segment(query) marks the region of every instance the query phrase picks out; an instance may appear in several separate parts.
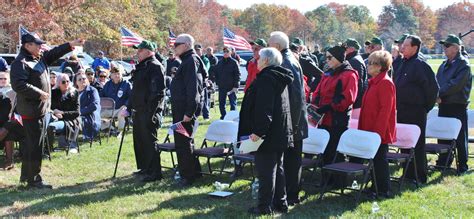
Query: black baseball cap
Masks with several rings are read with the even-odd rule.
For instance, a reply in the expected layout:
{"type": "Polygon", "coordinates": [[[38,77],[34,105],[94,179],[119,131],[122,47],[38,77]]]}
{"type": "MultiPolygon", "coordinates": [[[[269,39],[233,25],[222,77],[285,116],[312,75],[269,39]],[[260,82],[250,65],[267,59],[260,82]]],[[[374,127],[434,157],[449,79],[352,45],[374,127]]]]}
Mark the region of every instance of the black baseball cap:
{"type": "Polygon", "coordinates": [[[38,44],[38,45],[45,44],[46,42],[36,37],[30,33],[29,33],[22,35],[21,40],[22,44],[24,44],[32,42],[38,44]]]}

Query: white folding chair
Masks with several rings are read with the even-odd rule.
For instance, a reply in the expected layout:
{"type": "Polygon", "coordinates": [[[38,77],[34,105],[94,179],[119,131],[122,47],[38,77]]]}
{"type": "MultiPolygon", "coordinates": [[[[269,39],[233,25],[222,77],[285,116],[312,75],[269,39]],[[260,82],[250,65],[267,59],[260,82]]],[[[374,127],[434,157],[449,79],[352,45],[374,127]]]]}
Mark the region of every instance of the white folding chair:
{"type": "MultiPolygon", "coordinates": [[[[162,166],[164,168],[174,169],[177,165],[175,163],[174,157],[173,155],[176,151],[175,143],[173,142],[171,142],[171,136],[175,135],[174,134],[174,131],[170,128],[169,128],[166,136],[163,143],[159,144],[156,145],[156,149],[159,154],[162,152],[169,152],[171,157],[172,165],[172,167],[162,166]]],[[[199,124],[198,120],[195,120],[195,124],[194,124],[192,136],[194,136],[197,131],[199,124]]]]}
{"type": "Polygon", "coordinates": [[[220,120],[216,120],[210,124],[207,131],[204,139],[202,145],[201,149],[194,150],[194,155],[198,157],[206,157],[209,172],[205,174],[212,174],[212,170],[210,162],[210,159],[215,158],[223,158],[224,161],[221,167],[220,173],[222,174],[228,160],[229,155],[231,155],[233,150],[233,145],[237,139],[238,127],[238,123],[232,121],[220,120]],[[210,141],[215,143],[212,147],[208,147],[208,142],[210,141]],[[218,146],[217,143],[223,143],[223,147],[218,146]]]}
{"type": "MultiPolygon", "coordinates": [[[[376,133],[366,131],[351,129],[349,129],[343,133],[337,147],[337,152],[348,156],[360,158],[368,160],[368,164],[362,164],[344,161],[346,162],[333,163],[323,166],[322,171],[328,175],[325,177],[319,200],[322,200],[323,196],[326,191],[327,184],[332,174],[336,174],[348,176],[352,176],[363,175],[363,182],[356,196],[356,203],[358,203],[362,190],[366,188],[369,180],[369,176],[372,171],[372,176],[376,194],[378,193],[378,190],[375,177],[375,172],[373,166],[373,160],[380,146],[381,140],[380,136],[376,133]]],[[[342,188],[340,193],[336,194],[343,194],[343,189],[356,190],[358,189],[342,188]]],[[[337,154],[334,159],[334,161],[336,160],[337,154]]]]}
{"type": "Polygon", "coordinates": [[[410,162],[413,162],[413,166],[415,175],[415,184],[418,188],[418,178],[415,155],[415,147],[420,137],[421,131],[419,127],[415,125],[410,124],[406,124],[396,123],[396,142],[395,142],[389,146],[399,149],[405,149],[409,150],[409,153],[401,153],[387,152],[387,160],[392,163],[400,164],[404,162],[405,163],[405,167],[401,177],[397,178],[395,177],[391,177],[392,181],[393,181],[399,184],[399,190],[400,190],[405,179],[408,168],[410,162]]]}
{"type": "Polygon", "coordinates": [[[429,120],[429,119],[434,117],[438,117],[439,109],[440,108],[434,107],[433,109],[428,112],[427,116],[427,120],[429,120]]]}
{"type": "Polygon", "coordinates": [[[240,116],[239,111],[236,111],[235,110],[227,112],[223,120],[230,121],[239,122],[239,120],[240,116]]]}
{"type": "Polygon", "coordinates": [[[312,168],[310,180],[309,181],[311,182],[315,172],[317,168],[321,163],[322,159],[322,155],[326,148],[330,138],[329,132],[323,129],[313,128],[312,127],[308,129],[308,138],[304,139],[303,142],[302,150],[305,155],[308,154],[316,157],[316,159],[306,158],[302,158],[302,167],[308,169],[312,168]]]}
{"type": "MultiPolygon", "coordinates": [[[[435,154],[439,156],[441,154],[447,154],[448,156],[453,155],[454,159],[456,159],[456,166],[458,170],[459,165],[456,156],[457,152],[456,147],[456,140],[458,136],[462,126],[461,121],[455,118],[443,117],[432,117],[427,121],[426,132],[426,138],[432,138],[440,140],[446,140],[452,142],[449,144],[444,144],[430,143],[426,144],[425,150],[427,154],[435,154]]],[[[447,158],[445,163],[443,166],[437,165],[430,166],[436,168],[442,168],[442,174],[448,169],[449,158],[447,158]]]]}

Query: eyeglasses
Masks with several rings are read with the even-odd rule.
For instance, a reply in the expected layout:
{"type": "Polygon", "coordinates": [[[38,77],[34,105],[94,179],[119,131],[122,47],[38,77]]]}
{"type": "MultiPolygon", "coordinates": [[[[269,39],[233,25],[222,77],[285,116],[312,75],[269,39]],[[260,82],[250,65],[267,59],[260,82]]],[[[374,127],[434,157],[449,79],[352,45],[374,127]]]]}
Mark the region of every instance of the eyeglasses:
{"type": "Polygon", "coordinates": [[[176,43],[175,41],[174,46],[176,48],[181,45],[185,43],[176,43]]]}
{"type": "Polygon", "coordinates": [[[373,62],[368,62],[368,65],[379,65],[379,63],[372,61],[373,62]]]}
{"type": "Polygon", "coordinates": [[[7,78],[0,78],[0,80],[7,80],[7,78]]]}
{"type": "Polygon", "coordinates": [[[62,85],[67,84],[71,82],[69,80],[65,80],[60,83],[64,84],[62,85]]]}
{"type": "Polygon", "coordinates": [[[108,76],[102,75],[98,76],[101,78],[106,78],[108,76]]]}
{"type": "Polygon", "coordinates": [[[81,81],[85,81],[87,79],[85,78],[79,78],[76,80],[81,81]]]}
{"type": "Polygon", "coordinates": [[[227,50],[223,50],[224,53],[229,53],[231,51],[227,50]]]}
{"type": "Polygon", "coordinates": [[[93,76],[95,74],[91,73],[89,73],[85,75],[89,76],[93,76]]]}
{"type": "Polygon", "coordinates": [[[326,57],[327,60],[331,60],[333,57],[334,56],[328,55],[326,57]]]}
{"type": "Polygon", "coordinates": [[[445,43],[443,44],[444,48],[448,48],[452,46],[453,45],[449,43],[445,43]]]}

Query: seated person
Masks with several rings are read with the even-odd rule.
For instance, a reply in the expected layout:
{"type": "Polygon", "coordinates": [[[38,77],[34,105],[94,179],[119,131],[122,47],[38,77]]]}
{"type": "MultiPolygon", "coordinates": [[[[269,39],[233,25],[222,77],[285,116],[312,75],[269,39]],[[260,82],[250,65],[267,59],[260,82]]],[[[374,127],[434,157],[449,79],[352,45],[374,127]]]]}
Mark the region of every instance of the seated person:
{"type": "Polygon", "coordinates": [[[55,86],[56,82],[56,74],[59,72],[51,71],[50,74],[50,82],[51,88],[52,90],[55,86]]]}
{"type": "Polygon", "coordinates": [[[98,133],[100,129],[101,124],[100,111],[101,110],[100,103],[100,99],[98,91],[93,87],[89,85],[89,82],[85,74],[77,74],[75,78],[75,85],[78,91],[79,95],[79,99],[80,113],[82,120],[82,128],[83,135],[85,140],[90,140],[94,138],[98,133]]]}
{"type": "Polygon", "coordinates": [[[111,80],[106,83],[103,89],[100,94],[101,97],[106,97],[114,99],[115,103],[115,110],[102,110],[101,117],[108,118],[114,117],[118,117],[118,123],[119,121],[118,129],[120,130],[114,133],[118,135],[120,131],[124,128],[125,122],[125,117],[119,113],[123,108],[127,106],[129,98],[131,94],[132,84],[126,80],[123,80],[122,76],[125,71],[122,65],[113,66],[111,72],[111,80]]]}
{"type": "MultiPolygon", "coordinates": [[[[69,153],[78,153],[76,140],[78,135],[80,126],[79,115],[79,110],[78,91],[73,87],[69,77],[65,74],[58,74],[56,86],[51,93],[51,108],[53,111],[47,131],[48,131],[48,137],[50,145],[53,145],[54,134],[65,134],[66,142],[70,146],[69,153]]],[[[60,146],[68,146],[63,143],[65,142],[60,142],[60,146]]]]}
{"type": "Polygon", "coordinates": [[[102,88],[102,90],[105,85],[109,80],[109,71],[105,69],[101,68],[99,68],[97,72],[98,78],[97,83],[98,81],[98,83],[102,88]]]}

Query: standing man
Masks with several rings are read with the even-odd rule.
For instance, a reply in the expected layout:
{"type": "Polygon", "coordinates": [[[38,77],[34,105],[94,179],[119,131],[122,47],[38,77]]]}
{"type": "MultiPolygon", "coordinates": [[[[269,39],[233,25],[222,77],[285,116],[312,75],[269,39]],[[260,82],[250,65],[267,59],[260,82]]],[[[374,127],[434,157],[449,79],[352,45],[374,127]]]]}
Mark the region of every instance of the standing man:
{"type": "MultiPolygon", "coordinates": [[[[392,68],[395,73],[402,62],[403,59],[403,55],[400,51],[398,55],[399,56],[393,57],[393,59],[392,68]]],[[[410,34],[403,34],[398,40],[394,40],[394,43],[396,43],[399,49],[400,50],[404,41],[409,35],[410,34]]]]}
{"type": "Polygon", "coordinates": [[[209,74],[209,79],[214,82],[215,80],[215,69],[218,63],[218,58],[214,55],[212,47],[208,47],[206,50],[206,56],[208,59],[210,64],[210,68],[208,72],[209,74]]]}
{"type": "Polygon", "coordinates": [[[94,71],[97,71],[97,69],[100,65],[101,66],[105,69],[109,70],[109,71],[111,70],[111,66],[109,60],[104,56],[104,52],[103,51],[99,51],[98,54],[98,58],[97,56],[91,66],[94,71]]]}
{"type": "Polygon", "coordinates": [[[308,138],[308,127],[307,120],[303,77],[301,68],[295,57],[289,49],[289,38],[285,33],[277,31],[271,33],[269,41],[270,47],[274,47],[281,52],[283,59],[282,67],[290,69],[294,77],[293,81],[289,86],[289,91],[290,107],[293,133],[294,147],[288,147],[284,154],[284,171],[285,173],[288,205],[300,204],[299,193],[301,186],[302,145],[303,139],[308,138]]]}
{"type": "MultiPolygon", "coordinates": [[[[456,118],[460,120],[463,125],[456,141],[457,153],[457,160],[459,164],[458,171],[460,174],[465,173],[468,169],[467,160],[468,162],[468,138],[467,111],[472,83],[472,78],[469,60],[461,54],[461,49],[462,41],[455,35],[448,35],[447,39],[439,42],[443,47],[447,60],[442,63],[438,70],[436,77],[439,84],[439,97],[437,101],[439,105],[439,116],[456,118]]],[[[442,154],[437,161],[437,165],[444,166],[446,162],[448,158],[448,166],[450,166],[453,160],[453,154],[442,154]]],[[[440,141],[441,144],[450,144],[449,141],[440,141]]]]}
{"type": "MultiPolygon", "coordinates": [[[[427,157],[425,151],[425,134],[427,114],[433,107],[436,101],[438,93],[438,85],[434,73],[429,65],[424,60],[419,57],[419,53],[421,46],[421,40],[418,36],[410,35],[405,40],[402,45],[401,51],[404,57],[402,62],[395,75],[397,110],[397,123],[415,124],[420,127],[421,131],[420,137],[415,148],[415,153],[417,173],[419,180],[423,183],[427,183],[427,157]]],[[[415,179],[413,163],[409,164],[406,178],[415,179]]],[[[401,151],[405,153],[410,153],[406,150],[401,151]]]]}
{"type": "Polygon", "coordinates": [[[42,177],[40,176],[42,156],[42,145],[45,135],[45,114],[50,110],[51,104],[50,95],[51,93],[50,80],[48,65],[52,63],[64,55],[73,50],[74,46],[78,46],[83,45],[84,40],[80,39],[61,45],[41,54],[41,45],[46,43],[39,38],[35,38],[32,34],[24,34],[21,39],[22,46],[18,55],[12,65],[10,74],[11,78],[12,89],[17,93],[17,112],[21,115],[26,136],[26,142],[22,158],[22,165],[20,182],[27,182],[29,188],[45,188],[52,189],[52,186],[43,181],[42,177]]]}
{"type": "MultiPolygon", "coordinates": [[[[203,76],[203,81],[204,85],[203,88],[203,94],[202,100],[203,98],[202,109],[202,115],[204,119],[204,120],[209,121],[210,117],[209,109],[210,105],[210,101],[207,86],[207,73],[206,76],[203,76]]],[[[208,72],[210,68],[210,63],[208,58],[203,54],[202,47],[200,44],[196,44],[194,47],[196,53],[201,59],[204,65],[204,69],[208,72]]]]}
{"type": "Polygon", "coordinates": [[[194,38],[188,34],[182,34],[177,37],[174,45],[175,49],[175,54],[179,56],[182,62],[176,73],[171,83],[171,99],[173,119],[173,123],[181,122],[182,125],[186,130],[190,137],[184,135],[175,131],[174,134],[178,164],[178,168],[181,178],[178,184],[183,187],[191,185],[195,179],[201,177],[201,168],[198,158],[193,155],[193,143],[192,134],[196,120],[199,115],[201,106],[200,103],[202,90],[204,65],[193,49],[194,45],[194,38]]]}
{"type": "Polygon", "coordinates": [[[236,110],[237,104],[237,95],[240,79],[240,73],[238,61],[231,57],[231,48],[224,45],[223,52],[223,58],[218,64],[216,68],[216,83],[218,87],[219,91],[219,107],[221,115],[220,120],[224,119],[226,112],[226,100],[228,96],[230,105],[230,111],[236,110]]]}
{"type": "Polygon", "coordinates": [[[258,67],[259,51],[263,48],[267,47],[267,42],[263,39],[257,39],[249,44],[252,46],[253,58],[247,62],[247,66],[246,66],[248,74],[247,77],[245,86],[244,91],[245,92],[253,81],[256,79],[257,75],[259,72],[258,67]]]}
{"type": "Polygon", "coordinates": [[[367,78],[367,69],[365,64],[364,61],[359,53],[360,45],[358,41],[354,39],[350,38],[345,41],[346,49],[345,53],[346,57],[346,59],[354,70],[356,70],[358,75],[359,80],[358,81],[358,92],[356,101],[353,106],[354,109],[361,108],[362,100],[362,98],[368,85],[367,78]]]}
{"type": "Polygon", "coordinates": [[[161,64],[155,57],[156,44],[147,40],[143,40],[138,46],[133,46],[137,49],[137,54],[139,62],[135,68],[135,72],[133,76],[134,86],[131,92],[130,101],[128,101],[128,107],[124,107],[123,115],[128,116],[131,111],[133,118],[133,137],[134,149],[138,171],[134,173],[140,175],[144,175],[143,182],[149,182],[161,180],[162,176],[160,160],[160,155],[156,151],[155,146],[157,139],[157,130],[161,125],[161,120],[164,101],[165,84],[164,79],[164,68],[161,64]]]}
{"type": "Polygon", "coordinates": [[[168,54],[168,59],[166,61],[166,76],[171,76],[171,72],[173,68],[178,68],[181,63],[182,62],[178,59],[176,57],[173,51],[169,51],[168,54]]]}

